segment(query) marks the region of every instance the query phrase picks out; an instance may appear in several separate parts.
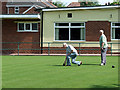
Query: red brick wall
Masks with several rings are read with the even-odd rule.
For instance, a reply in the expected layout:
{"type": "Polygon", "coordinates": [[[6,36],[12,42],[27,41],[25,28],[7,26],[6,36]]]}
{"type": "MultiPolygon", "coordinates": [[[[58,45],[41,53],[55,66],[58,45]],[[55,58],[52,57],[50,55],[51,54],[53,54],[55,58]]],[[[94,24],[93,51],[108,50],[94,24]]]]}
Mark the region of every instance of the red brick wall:
{"type": "Polygon", "coordinates": [[[7,2],[1,2],[2,8],[2,14],[7,14],[7,10],[6,5],[7,2]]]}
{"type": "Polygon", "coordinates": [[[111,36],[110,38],[111,34],[111,30],[110,32],[111,24],[111,23],[107,21],[90,21],[86,22],[86,41],[99,41],[100,33],[99,35],[99,30],[102,29],[103,29],[105,33],[104,33],[106,36],[108,41],[111,41],[111,36]]]}
{"type": "MultiPolygon", "coordinates": [[[[19,7],[19,14],[21,14],[25,11],[31,7],[19,7]]],[[[35,8],[30,9],[28,12],[24,13],[26,14],[38,14],[38,12],[33,10],[35,10],[35,8]]],[[[15,14],[14,10],[16,9],[13,7],[9,7],[9,14],[15,14]]]]}
{"type": "Polygon", "coordinates": [[[0,0],[0,14],[2,14],[2,2],[0,0]]]}
{"type": "MultiPolygon", "coordinates": [[[[2,22],[2,42],[40,42],[40,23],[38,26],[39,30],[39,32],[17,32],[17,23],[13,22],[17,20],[8,19],[4,19],[2,22]]],[[[21,49],[24,48],[22,49],[26,48],[30,49],[34,48],[38,48],[39,49],[40,48],[39,44],[35,44],[29,43],[30,44],[26,43],[28,44],[20,44],[19,48],[20,46],[21,49]]],[[[12,48],[17,49],[18,47],[17,43],[6,43],[8,44],[3,44],[3,48],[7,48],[8,49],[12,48]]],[[[14,49],[13,52],[15,52],[14,49]]],[[[27,52],[27,51],[28,50],[24,51],[27,52]]]]}
{"type": "Polygon", "coordinates": [[[13,7],[9,7],[9,14],[15,14],[14,9],[13,7]]]}
{"type": "MultiPolygon", "coordinates": [[[[79,55],[80,54],[100,54],[101,52],[100,48],[98,47],[80,47],[80,53],[79,51],[79,47],[75,47],[77,50],[79,55]]],[[[43,53],[46,54],[66,54],[66,48],[60,47],[53,47],[47,48],[49,47],[44,47],[43,49],[43,53]]],[[[107,52],[109,55],[111,53],[110,48],[109,46],[107,52]]]]}
{"type": "Polygon", "coordinates": [[[28,14],[38,14],[38,12],[33,10],[35,10],[34,6],[32,9],[31,9],[27,12],[25,13],[28,14]]]}
{"type": "MultiPolygon", "coordinates": [[[[19,7],[19,13],[21,14],[29,8],[31,7],[19,7]]],[[[32,13],[31,12],[31,14],[32,14],[32,13]]]]}

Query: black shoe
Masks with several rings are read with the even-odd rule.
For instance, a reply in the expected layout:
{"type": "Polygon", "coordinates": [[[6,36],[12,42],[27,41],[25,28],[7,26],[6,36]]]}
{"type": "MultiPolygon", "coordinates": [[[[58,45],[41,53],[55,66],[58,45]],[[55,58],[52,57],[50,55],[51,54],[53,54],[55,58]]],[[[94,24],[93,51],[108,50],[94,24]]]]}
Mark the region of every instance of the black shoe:
{"type": "Polygon", "coordinates": [[[104,66],[106,63],[103,63],[104,66]]]}
{"type": "Polygon", "coordinates": [[[78,63],[78,67],[79,66],[82,64],[82,60],[79,65],[78,63]]]}

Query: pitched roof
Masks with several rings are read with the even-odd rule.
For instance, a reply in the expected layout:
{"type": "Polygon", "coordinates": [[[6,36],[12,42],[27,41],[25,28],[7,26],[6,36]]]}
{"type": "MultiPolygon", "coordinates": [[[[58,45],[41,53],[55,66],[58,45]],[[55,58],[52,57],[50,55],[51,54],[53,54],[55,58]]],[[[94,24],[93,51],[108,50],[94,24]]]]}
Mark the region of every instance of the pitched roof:
{"type": "Polygon", "coordinates": [[[79,7],[80,6],[80,2],[74,2],[70,3],[67,7],[79,7]]]}
{"type": "Polygon", "coordinates": [[[54,8],[58,7],[54,5],[50,2],[41,2],[44,4],[48,7],[54,8]]]}
{"type": "Polygon", "coordinates": [[[7,6],[9,6],[7,7],[16,5],[21,6],[23,5],[26,6],[24,5],[28,6],[37,5],[43,7],[52,7],[52,8],[56,7],[56,6],[48,2],[44,2],[38,1],[40,2],[7,2],[7,6]]]}

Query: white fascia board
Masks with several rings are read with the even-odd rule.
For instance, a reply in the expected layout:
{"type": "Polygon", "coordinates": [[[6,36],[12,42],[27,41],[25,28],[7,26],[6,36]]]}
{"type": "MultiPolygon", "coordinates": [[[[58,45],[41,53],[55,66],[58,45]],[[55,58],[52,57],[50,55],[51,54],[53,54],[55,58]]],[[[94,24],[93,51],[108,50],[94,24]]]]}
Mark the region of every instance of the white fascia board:
{"type": "Polygon", "coordinates": [[[40,19],[40,15],[39,14],[37,15],[0,15],[0,19],[1,18],[5,19],[3,18],[10,19],[15,19],[18,18],[16,19],[21,18],[25,19],[23,18],[28,19],[26,18],[30,19],[28,18],[33,19],[40,19]]]}
{"type": "Polygon", "coordinates": [[[26,13],[34,7],[37,8],[37,6],[41,8],[45,8],[37,5],[34,5],[32,6],[22,13],[25,14],[26,13]]]}
{"type": "Polygon", "coordinates": [[[6,5],[6,7],[29,7],[33,5],[31,5],[6,5]]]}
{"type": "Polygon", "coordinates": [[[71,8],[62,8],[50,9],[42,9],[42,11],[59,11],[72,10],[83,10],[96,9],[105,9],[114,8],[118,8],[119,7],[120,9],[120,6],[118,5],[116,6],[103,6],[91,7],[77,7],[73,8],[75,7],[71,8]]]}

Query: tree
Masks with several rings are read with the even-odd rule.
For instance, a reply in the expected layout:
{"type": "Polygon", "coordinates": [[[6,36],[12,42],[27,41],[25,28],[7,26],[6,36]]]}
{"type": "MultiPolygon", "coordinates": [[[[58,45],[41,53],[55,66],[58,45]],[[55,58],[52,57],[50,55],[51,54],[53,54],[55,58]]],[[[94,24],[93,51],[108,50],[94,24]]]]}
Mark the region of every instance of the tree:
{"type": "Polygon", "coordinates": [[[58,7],[66,7],[66,3],[65,5],[64,3],[60,1],[55,1],[57,2],[53,2],[54,5],[58,7]]]}
{"type": "Polygon", "coordinates": [[[80,2],[80,6],[99,6],[98,2],[80,2]]]}
{"type": "Polygon", "coordinates": [[[112,2],[114,3],[110,3],[110,5],[120,5],[120,2],[112,2]]]}

